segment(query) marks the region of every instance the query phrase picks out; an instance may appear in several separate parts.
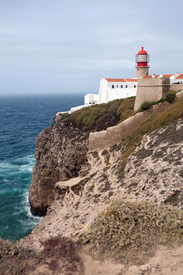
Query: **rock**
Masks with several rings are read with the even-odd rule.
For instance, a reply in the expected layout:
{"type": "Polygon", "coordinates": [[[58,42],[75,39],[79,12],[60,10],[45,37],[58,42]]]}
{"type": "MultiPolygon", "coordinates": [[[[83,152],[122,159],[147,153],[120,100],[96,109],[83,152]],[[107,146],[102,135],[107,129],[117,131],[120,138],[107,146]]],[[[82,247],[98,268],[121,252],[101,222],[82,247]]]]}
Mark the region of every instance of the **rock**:
{"type": "Polygon", "coordinates": [[[88,148],[88,140],[82,138],[84,133],[77,128],[70,128],[70,124],[64,123],[58,119],[55,123],[54,127],[49,127],[45,129],[40,133],[36,139],[36,145],[35,152],[36,164],[33,169],[32,177],[32,181],[30,186],[29,195],[29,201],[31,205],[31,212],[35,215],[45,215],[47,208],[51,205],[55,198],[55,192],[54,187],[57,182],[66,180],[73,177],[77,177],[79,172],[82,165],[87,162],[86,155],[88,148]]]}
{"type": "Polygon", "coordinates": [[[140,267],[141,271],[148,271],[149,269],[149,265],[147,264],[148,265],[143,265],[140,267]]]}

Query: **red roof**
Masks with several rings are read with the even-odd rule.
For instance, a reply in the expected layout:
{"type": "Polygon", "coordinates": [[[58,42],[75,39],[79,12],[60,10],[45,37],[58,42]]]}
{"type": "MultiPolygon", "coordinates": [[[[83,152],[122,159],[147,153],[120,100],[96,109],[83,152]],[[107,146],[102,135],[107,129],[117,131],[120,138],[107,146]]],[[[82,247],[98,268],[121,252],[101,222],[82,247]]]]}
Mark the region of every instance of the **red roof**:
{"type": "Polygon", "coordinates": [[[177,79],[183,79],[183,74],[181,74],[177,77],[175,78],[177,79]]]}
{"type": "Polygon", "coordinates": [[[128,82],[138,82],[138,79],[124,79],[128,82]]]}
{"type": "Polygon", "coordinates": [[[138,53],[138,55],[147,55],[147,53],[143,48],[142,46],[141,49],[138,53]]]}
{"type": "MultiPolygon", "coordinates": [[[[174,74],[165,74],[161,76],[169,78],[174,74]]],[[[152,75],[148,75],[143,78],[153,78],[152,75]]],[[[154,75],[154,78],[158,78],[160,75],[154,75]]]]}
{"type": "Polygon", "coordinates": [[[104,78],[109,82],[137,82],[137,79],[116,79],[108,78],[104,78]]]}

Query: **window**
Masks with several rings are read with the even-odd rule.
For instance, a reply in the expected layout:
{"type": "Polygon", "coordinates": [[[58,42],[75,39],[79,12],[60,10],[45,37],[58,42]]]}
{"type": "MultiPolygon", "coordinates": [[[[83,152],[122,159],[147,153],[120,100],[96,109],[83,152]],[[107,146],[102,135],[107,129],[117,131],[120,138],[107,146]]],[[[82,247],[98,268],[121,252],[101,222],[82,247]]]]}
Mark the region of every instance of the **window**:
{"type": "Polygon", "coordinates": [[[126,89],[128,87],[126,84],[126,89]]]}
{"type": "Polygon", "coordinates": [[[134,85],[134,88],[136,88],[136,85],[134,85]]]}
{"type": "Polygon", "coordinates": [[[114,85],[112,85],[112,88],[114,88],[114,85]]]}
{"type": "Polygon", "coordinates": [[[123,88],[123,85],[121,85],[121,88],[123,88]]]}

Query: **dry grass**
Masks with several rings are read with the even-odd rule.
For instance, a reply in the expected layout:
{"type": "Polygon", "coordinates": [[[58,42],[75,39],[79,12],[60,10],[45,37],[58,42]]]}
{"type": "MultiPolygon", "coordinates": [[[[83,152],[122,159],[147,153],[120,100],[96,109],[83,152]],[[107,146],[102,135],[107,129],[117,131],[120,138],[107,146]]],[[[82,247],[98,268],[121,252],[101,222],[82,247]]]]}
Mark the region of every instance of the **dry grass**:
{"type": "Polygon", "coordinates": [[[0,275],[15,275],[26,274],[29,272],[33,271],[37,265],[41,263],[43,259],[42,255],[34,252],[34,251],[30,249],[26,249],[20,246],[16,243],[13,243],[8,240],[4,241],[0,238],[0,275]]]}
{"type": "Polygon", "coordinates": [[[91,248],[99,253],[100,256],[109,257],[113,257],[126,265],[137,264],[143,264],[151,257],[156,246],[160,244],[167,245],[179,244],[183,242],[183,213],[181,210],[163,205],[159,206],[145,202],[135,203],[120,201],[114,203],[104,212],[98,216],[95,226],[91,228],[80,236],[79,240],[82,244],[89,243],[91,248]]]}
{"type": "Polygon", "coordinates": [[[72,122],[76,125],[82,128],[82,130],[88,130],[92,128],[93,129],[97,127],[100,129],[115,125],[131,116],[134,112],[133,110],[135,98],[134,97],[132,98],[120,99],[97,105],[90,106],[85,108],[83,108],[75,112],[70,115],[68,114],[64,114],[60,115],[60,119],[64,122],[72,122]],[[103,126],[106,125],[106,127],[103,126]]]}
{"type": "Polygon", "coordinates": [[[70,272],[76,272],[76,274],[82,274],[83,270],[83,264],[78,254],[79,247],[75,242],[70,239],[65,237],[57,236],[57,237],[49,239],[44,243],[44,248],[43,252],[37,253],[30,249],[26,249],[18,245],[18,243],[13,243],[8,240],[4,241],[0,238],[0,275],[14,275],[35,274],[34,272],[36,268],[44,265],[48,271],[44,274],[60,274],[60,272],[66,272],[63,274],[74,274],[70,272]]]}
{"type": "Polygon", "coordinates": [[[149,133],[162,127],[163,126],[167,125],[172,122],[182,117],[183,117],[183,100],[181,99],[176,103],[169,109],[159,114],[155,115],[153,115],[149,118],[136,127],[132,134],[127,137],[122,143],[127,148],[123,151],[122,155],[122,159],[121,166],[119,170],[119,174],[122,175],[124,174],[125,164],[126,166],[127,157],[134,151],[136,147],[140,145],[141,140],[144,134],[149,133]]]}

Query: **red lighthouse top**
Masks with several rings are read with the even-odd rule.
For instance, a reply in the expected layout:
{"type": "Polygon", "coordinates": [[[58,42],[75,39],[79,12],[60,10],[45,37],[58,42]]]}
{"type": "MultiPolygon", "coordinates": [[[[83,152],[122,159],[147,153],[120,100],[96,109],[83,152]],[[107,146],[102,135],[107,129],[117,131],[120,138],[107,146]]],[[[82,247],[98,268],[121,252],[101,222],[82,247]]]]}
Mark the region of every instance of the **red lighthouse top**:
{"type": "Polygon", "coordinates": [[[141,47],[141,49],[138,53],[138,55],[142,55],[143,54],[147,55],[147,53],[144,49],[144,47],[141,47]]]}
{"type": "Polygon", "coordinates": [[[137,67],[148,67],[148,64],[147,64],[149,61],[149,56],[145,50],[143,48],[143,46],[136,56],[136,59],[137,67]]]}

